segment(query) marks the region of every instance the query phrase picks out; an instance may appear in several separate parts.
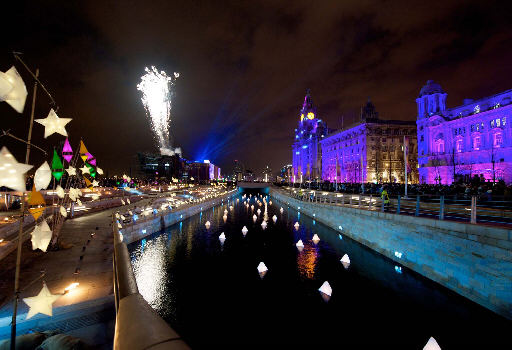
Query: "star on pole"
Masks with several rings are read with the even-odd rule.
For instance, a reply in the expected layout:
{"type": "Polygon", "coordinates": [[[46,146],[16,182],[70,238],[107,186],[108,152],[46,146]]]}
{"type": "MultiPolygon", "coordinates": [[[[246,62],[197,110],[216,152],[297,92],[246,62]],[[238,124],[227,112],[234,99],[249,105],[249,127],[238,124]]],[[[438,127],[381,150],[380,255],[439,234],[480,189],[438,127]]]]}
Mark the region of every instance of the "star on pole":
{"type": "Polygon", "coordinates": [[[94,179],[92,183],[93,187],[95,187],[99,186],[99,182],[95,180],[94,179]]]}
{"type": "Polygon", "coordinates": [[[4,186],[12,189],[18,191],[26,191],[24,175],[33,166],[26,164],[18,163],[14,157],[4,145],[0,152],[0,186],[4,186]]]}
{"type": "Polygon", "coordinates": [[[65,169],[68,174],[68,176],[76,175],[76,168],[75,168],[71,166],[69,166],[68,169],[65,169]]]}
{"type": "Polygon", "coordinates": [[[43,283],[43,287],[37,296],[25,298],[22,299],[29,307],[29,311],[27,315],[27,319],[29,319],[35,315],[39,313],[46,314],[44,315],[52,316],[52,305],[55,301],[61,297],[61,295],[52,295],[45,283],[43,283]]]}
{"type": "Polygon", "coordinates": [[[47,223],[44,219],[41,224],[37,225],[31,234],[32,236],[31,240],[32,244],[32,249],[34,250],[39,249],[46,253],[46,251],[52,237],[52,232],[47,223]]]}
{"type": "Polygon", "coordinates": [[[57,133],[67,137],[67,133],[64,127],[73,119],[71,118],[59,118],[53,109],[51,109],[46,119],[35,119],[35,121],[45,126],[44,139],[53,134],[57,133]]]}
{"type": "Polygon", "coordinates": [[[78,168],[81,170],[82,174],[90,174],[89,169],[85,164],[82,168],[78,168]]]}

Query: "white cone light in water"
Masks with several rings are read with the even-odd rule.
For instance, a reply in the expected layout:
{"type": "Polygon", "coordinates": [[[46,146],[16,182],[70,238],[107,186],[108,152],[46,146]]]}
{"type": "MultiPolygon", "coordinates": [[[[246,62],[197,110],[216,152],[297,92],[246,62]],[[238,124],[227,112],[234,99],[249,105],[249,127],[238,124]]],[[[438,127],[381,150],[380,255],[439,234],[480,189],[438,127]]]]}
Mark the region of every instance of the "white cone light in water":
{"type": "Polygon", "coordinates": [[[427,343],[424,347],[423,350],[441,350],[441,349],[436,340],[432,337],[431,336],[427,343]]]}
{"type": "Polygon", "coordinates": [[[254,213],[253,217],[253,221],[256,222],[257,218],[257,217],[254,213]]]}
{"type": "Polygon", "coordinates": [[[283,213],[284,210],[281,206],[280,211],[280,213],[283,213]]]}
{"type": "Polygon", "coordinates": [[[320,294],[321,292],[322,297],[325,301],[329,301],[330,298],[332,294],[332,289],[328,281],[325,281],[319,289],[320,294]]]}
{"type": "Polygon", "coordinates": [[[225,234],[226,233],[222,232],[219,237],[219,239],[222,245],[225,241],[226,239],[226,238],[225,234]]]}
{"type": "Polygon", "coordinates": [[[269,205],[272,205],[272,201],[269,201],[269,205]]]}
{"type": "Polygon", "coordinates": [[[254,205],[251,205],[251,210],[255,209],[254,208],[254,205]]]}
{"type": "Polygon", "coordinates": [[[299,224],[297,221],[294,226],[297,231],[299,228],[299,224]]]}
{"type": "Polygon", "coordinates": [[[348,255],[346,253],[341,259],[340,261],[346,270],[349,266],[351,262],[350,263],[350,259],[348,255]]]}
{"type": "Polygon", "coordinates": [[[223,217],[223,221],[226,222],[227,220],[227,215],[224,215],[223,217]]]}
{"type": "Polygon", "coordinates": [[[228,210],[226,208],[224,211],[224,214],[227,214],[228,212],[228,210]]]}
{"type": "Polygon", "coordinates": [[[257,268],[259,274],[262,279],[268,271],[268,269],[264,263],[265,262],[260,262],[257,268]]]}
{"type": "Polygon", "coordinates": [[[242,232],[244,236],[247,234],[248,230],[246,226],[245,225],[242,229],[242,232]]]}
{"type": "Polygon", "coordinates": [[[263,221],[261,225],[263,229],[266,229],[267,225],[266,221],[263,221]]]}
{"type": "Polygon", "coordinates": [[[302,241],[303,240],[299,240],[296,244],[297,249],[300,251],[302,251],[304,249],[304,245],[302,241]]]}
{"type": "Polygon", "coordinates": [[[262,214],[261,213],[261,209],[258,209],[257,212],[258,215],[262,214]]]}
{"type": "Polygon", "coordinates": [[[275,214],[272,218],[274,223],[277,221],[277,217],[275,214]]]}
{"type": "Polygon", "coordinates": [[[312,239],[312,240],[316,245],[320,240],[320,239],[318,235],[316,234],[315,233],[312,239]]]}
{"type": "Polygon", "coordinates": [[[205,225],[207,229],[210,227],[210,222],[208,221],[206,221],[205,225]]]}

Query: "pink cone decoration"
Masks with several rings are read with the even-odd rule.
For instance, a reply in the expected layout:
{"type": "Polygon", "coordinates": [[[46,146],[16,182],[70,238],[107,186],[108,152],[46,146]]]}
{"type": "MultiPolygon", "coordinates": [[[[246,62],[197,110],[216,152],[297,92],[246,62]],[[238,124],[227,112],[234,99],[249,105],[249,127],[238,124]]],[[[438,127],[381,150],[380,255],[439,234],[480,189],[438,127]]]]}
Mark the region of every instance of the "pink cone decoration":
{"type": "Polygon", "coordinates": [[[68,138],[66,138],[63,148],[62,153],[63,158],[69,163],[71,160],[73,156],[73,151],[70,145],[68,138]]]}

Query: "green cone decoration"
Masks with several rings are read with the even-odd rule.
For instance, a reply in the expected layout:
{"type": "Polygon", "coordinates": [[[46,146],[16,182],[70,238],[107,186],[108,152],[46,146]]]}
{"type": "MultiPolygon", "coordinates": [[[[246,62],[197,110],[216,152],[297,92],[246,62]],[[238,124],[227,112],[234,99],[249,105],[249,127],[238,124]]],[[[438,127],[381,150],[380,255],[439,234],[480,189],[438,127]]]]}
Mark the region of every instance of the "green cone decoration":
{"type": "Polygon", "coordinates": [[[55,179],[59,181],[61,178],[64,172],[62,161],[58,155],[56,150],[54,150],[54,153],[52,163],[52,174],[55,178],[55,179]]]}

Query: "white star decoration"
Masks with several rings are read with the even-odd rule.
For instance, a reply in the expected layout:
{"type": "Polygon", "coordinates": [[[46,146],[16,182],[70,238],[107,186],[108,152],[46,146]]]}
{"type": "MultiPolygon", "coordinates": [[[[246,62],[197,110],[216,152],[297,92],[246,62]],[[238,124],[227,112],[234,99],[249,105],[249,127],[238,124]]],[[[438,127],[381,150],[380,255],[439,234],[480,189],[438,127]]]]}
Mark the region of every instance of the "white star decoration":
{"type": "Polygon", "coordinates": [[[58,185],[56,189],[56,194],[57,194],[59,198],[64,198],[65,194],[65,192],[63,188],[59,185],[58,185]]]}
{"type": "Polygon", "coordinates": [[[76,175],[76,168],[75,168],[71,166],[70,165],[68,169],[65,169],[69,176],[76,175]]]}
{"type": "Polygon", "coordinates": [[[45,130],[44,139],[53,134],[57,133],[67,137],[67,133],[64,126],[72,120],[71,118],[59,118],[53,109],[51,109],[46,119],[35,119],[35,121],[45,126],[45,130]]]}
{"type": "Polygon", "coordinates": [[[96,169],[98,174],[101,175],[103,175],[103,170],[101,168],[97,167],[97,169],[96,169]]]}
{"type": "Polygon", "coordinates": [[[12,189],[18,191],[26,191],[25,182],[23,174],[33,167],[27,164],[19,163],[16,160],[6,147],[3,147],[0,153],[0,186],[4,186],[12,189]]]}
{"type": "Polygon", "coordinates": [[[84,174],[90,174],[89,169],[85,164],[81,169],[80,167],[80,169],[83,175],[84,174]]]}
{"type": "Polygon", "coordinates": [[[64,217],[67,217],[67,210],[62,206],[60,206],[59,210],[60,214],[64,217]]]}
{"type": "Polygon", "coordinates": [[[93,180],[92,185],[94,187],[95,187],[99,186],[99,182],[95,180],[93,180]]]}
{"type": "Polygon", "coordinates": [[[18,72],[13,65],[6,73],[0,72],[0,101],[4,101],[10,105],[14,109],[19,113],[22,113],[23,111],[26,99],[27,93],[26,87],[21,77],[18,72]]]}
{"type": "Polygon", "coordinates": [[[40,191],[42,189],[46,189],[50,183],[52,177],[51,173],[51,169],[46,161],[36,170],[34,177],[34,186],[35,184],[36,191],[40,191]]]}
{"type": "Polygon", "coordinates": [[[69,196],[72,201],[76,201],[82,194],[80,190],[81,189],[70,188],[69,192],[69,196]]]}
{"type": "Polygon", "coordinates": [[[39,249],[46,253],[46,251],[52,237],[52,232],[47,223],[44,219],[39,225],[37,225],[31,234],[32,236],[31,240],[32,244],[32,249],[34,250],[39,249]]]}
{"type": "Polygon", "coordinates": [[[37,296],[25,298],[22,299],[29,307],[29,311],[27,315],[27,319],[29,319],[38,313],[41,313],[52,317],[52,305],[55,301],[61,297],[61,295],[52,295],[45,283],[43,283],[43,287],[37,296]]]}

